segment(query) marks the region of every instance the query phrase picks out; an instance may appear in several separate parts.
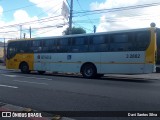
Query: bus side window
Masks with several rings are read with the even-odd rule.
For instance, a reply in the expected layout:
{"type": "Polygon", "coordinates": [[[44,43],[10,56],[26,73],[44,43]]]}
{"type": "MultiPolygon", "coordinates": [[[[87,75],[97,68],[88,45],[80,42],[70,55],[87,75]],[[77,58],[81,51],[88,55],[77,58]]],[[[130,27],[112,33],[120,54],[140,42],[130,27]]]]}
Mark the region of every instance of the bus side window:
{"type": "Polygon", "coordinates": [[[69,50],[70,45],[69,44],[69,39],[67,38],[60,38],[62,39],[57,39],[57,44],[56,51],[62,53],[70,51],[69,50]]]}
{"type": "Polygon", "coordinates": [[[26,44],[26,52],[28,53],[32,53],[33,52],[32,47],[32,41],[30,40],[28,40],[26,44]]]}
{"type": "Polygon", "coordinates": [[[87,52],[88,50],[88,41],[87,37],[75,37],[71,39],[73,40],[72,41],[71,52],[87,52]]]}
{"type": "Polygon", "coordinates": [[[17,44],[18,44],[17,48],[17,52],[20,53],[25,53],[23,52],[27,53],[28,51],[27,52],[28,47],[27,43],[29,42],[27,41],[18,41],[17,44]]]}
{"type": "Polygon", "coordinates": [[[149,41],[150,36],[149,38],[150,33],[146,31],[147,32],[137,32],[136,35],[136,42],[137,50],[144,51],[142,50],[146,50],[149,45],[150,39],[149,41]]]}
{"type": "Polygon", "coordinates": [[[124,34],[112,34],[110,38],[110,51],[130,51],[132,48],[132,44],[130,40],[129,39],[129,33],[124,33],[126,34],[122,33],[124,34]]]}
{"type": "Polygon", "coordinates": [[[97,36],[91,36],[90,38],[89,51],[92,52],[103,52],[108,51],[108,45],[107,36],[101,35],[97,36]]]}
{"type": "Polygon", "coordinates": [[[37,53],[42,51],[43,50],[39,48],[42,47],[42,41],[40,40],[33,40],[32,43],[32,51],[36,53],[37,53]]]}
{"type": "Polygon", "coordinates": [[[56,52],[56,44],[55,39],[50,39],[48,40],[43,40],[43,46],[42,50],[45,54],[46,53],[56,52]]]}

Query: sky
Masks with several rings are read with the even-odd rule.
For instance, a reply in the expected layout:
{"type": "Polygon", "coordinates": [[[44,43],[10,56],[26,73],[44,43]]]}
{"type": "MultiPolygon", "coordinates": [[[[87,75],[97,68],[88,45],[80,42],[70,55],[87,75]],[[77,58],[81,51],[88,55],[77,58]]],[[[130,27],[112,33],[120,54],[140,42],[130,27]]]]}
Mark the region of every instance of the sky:
{"type": "MultiPolygon", "coordinates": [[[[86,30],[87,33],[93,33],[93,26],[96,25],[96,32],[101,32],[119,30],[129,29],[142,28],[149,27],[151,22],[155,22],[158,28],[160,25],[160,2],[157,0],[98,0],[73,0],[73,26],[77,27],[81,27],[86,30]]],[[[31,33],[32,38],[35,37],[56,36],[63,35],[63,31],[68,27],[68,19],[62,16],[61,12],[62,10],[62,6],[63,0],[0,0],[0,38],[6,38],[6,40],[11,39],[18,39],[24,36],[24,33],[26,38],[30,38],[29,29],[31,27],[31,33]]],[[[67,5],[69,2],[68,9],[70,4],[70,0],[64,1],[67,5]]],[[[4,39],[0,39],[0,41],[2,40],[4,39]]]]}

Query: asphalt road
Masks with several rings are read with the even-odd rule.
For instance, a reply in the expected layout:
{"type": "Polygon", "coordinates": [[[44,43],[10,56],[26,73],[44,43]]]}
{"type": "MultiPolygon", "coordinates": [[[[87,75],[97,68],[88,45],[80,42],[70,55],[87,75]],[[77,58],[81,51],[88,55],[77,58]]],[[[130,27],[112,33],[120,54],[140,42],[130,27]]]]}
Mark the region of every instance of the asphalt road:
{"type": "Polygon", "coordinates": [[[18,72],[0,70],[0,101],[3,102],[19,106],[32,108],[41,111],[160,111],[160,80],[141,80],[113,79],[109,78],[95,79],[84,79],[79,76],[65,75],[50,75],[52,74],[44,75],[39,75],[35,73],[29,74],[22,74],[18,72]]]}

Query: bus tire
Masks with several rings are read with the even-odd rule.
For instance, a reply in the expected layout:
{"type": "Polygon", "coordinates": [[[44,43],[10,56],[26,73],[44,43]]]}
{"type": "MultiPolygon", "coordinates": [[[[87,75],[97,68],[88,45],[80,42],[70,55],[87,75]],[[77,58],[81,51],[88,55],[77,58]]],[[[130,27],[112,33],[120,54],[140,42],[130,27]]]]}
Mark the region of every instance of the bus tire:
{"type": "Polygon", "coordinates": [[[27,63],[22,63],[20,66],[21,72],[26,74],[29,73],[30,73],[29,67],[27,63]]]}
{"type": "Polygon", "coordinates": [[[97,72],[96,68],[93,64],[89,63],[90,64],[84,64],[82,67],[82,71],[81,71],[84,78],[89,78],[87,79],[95,78],[97,74],[97,72]]]}
{"type": "Polygon", "coordinates": [[[160,67],[156,67],[156,73],[160,73],[160,67]]]}
{"type": "Polygon", "coordinates": [[[45,71],[38,71],[38,73],[42,75],[43,73],[44,75],[45,71]]]}

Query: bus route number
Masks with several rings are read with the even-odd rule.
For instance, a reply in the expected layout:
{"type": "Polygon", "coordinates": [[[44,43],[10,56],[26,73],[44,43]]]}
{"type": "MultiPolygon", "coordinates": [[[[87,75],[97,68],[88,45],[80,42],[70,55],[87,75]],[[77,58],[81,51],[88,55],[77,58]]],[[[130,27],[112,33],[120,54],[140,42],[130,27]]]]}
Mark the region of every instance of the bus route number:
{"type": "Polygon", "coordinates": [[[126,54],[126,58],[140,58],[140,54],[126,54]]]}

